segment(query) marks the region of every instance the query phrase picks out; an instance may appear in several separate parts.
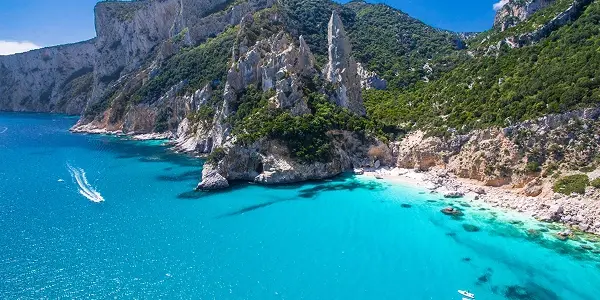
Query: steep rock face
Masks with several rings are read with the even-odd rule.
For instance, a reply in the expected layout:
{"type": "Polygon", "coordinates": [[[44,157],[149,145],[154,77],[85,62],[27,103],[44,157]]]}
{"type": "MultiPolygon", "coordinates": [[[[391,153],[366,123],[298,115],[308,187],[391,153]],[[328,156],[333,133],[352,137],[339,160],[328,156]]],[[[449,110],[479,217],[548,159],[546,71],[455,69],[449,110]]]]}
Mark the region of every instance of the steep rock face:
{"type": "MultiPolygon", "coordinates": [[[[268,108],[286,111],[293,116],[311,114],[304,91],[307,80],[314,83],[313,79],[327,77],[315,69],[313,56],[302,35],[296,44],[290,34],[281,31],[252,45],[248,41],[245,31],[252,27],[253,18],[244,18],[238,37],[239,43],[233,52],[234,62],[229,71],[223,97],[223,104],[219,108],[212,123],[199,126],[189,134],[189,129],[181,128],[180,132],[187,131],[191,139],[181,139],[180,148],[208,150],[207,144],[212,144],[212,151],[218,151],[222,155],[212,168],[203,172],[203,179],[199,186],[206,186],[222,177],[231,180],[251,181],[264,184],[280,184],[327,178],[337,175],[346,170],[369,164],[367,153],[370,145],[377,144],[375,140],[366,141],[362,138],[348,132],[328,132],[327,136],[332,140],[331,157],[326,161],[303,162],[294,157],[284,142],[264,137],[250,145],[242,145],[236,142],[236,136],[232,135],[230,125],[227,120],[234,116],[240,100],[239,95],[250,85],[257,86],[263,93],[270,92],[273,96],[269,99],[268,108]]],[[[331,100],[338,105],[349,109],[356,114],[364,115],[357,64],[349,56],[350,49],[336,12],[330,21],[331,47],[330,78],[337,87],[331,100]]],[[[266,17],[275,23],[280,16],[277,12],[266,17]]],[[[321,87],[320,93],[327,94],[325,88],[321,87]]]]}
{"type": "Polygon", "coordinates": [[[161,95],[132,100],[133,96],[146,84],[163,71],[164,63],[183,48],[198,45],[226,30],[230,26],[237,25],[246,13],[274,5],[272,0],[253,0],[237,3],[215,0],[149,0],[130,2],[101,2],[96,7],[96,24],[98,35],[96,46],[100,53],[94,64],[94,75],[93,94],[87,106],[86,112],[72,130],[78,132],[121,132],[133,134],[144,134],[154,132],[177,131],[179,124],[191,110],[199,106],[198,99],[203,98],[198,90],[194,95],[180,93],[188,82],[184,78],[161,95]]]}
{"type": "MultiPolygon", "coordinates": [[[[228,72],[222,97],[223,101],[218,107],[214,119],[210,122],[191,122],[187,119],[178,131],[177,148],[183,151],[192,152],[210,153],[213,149],[223,146],[230,137],[230,124],[226,123],[227,118],[235,114],[239,101],[238,97],[248,86],[253,85],[257,87],[263,92],[274,91],[274,95],[269,101],[269,105],[274,108],[290,111],[291,115],[301,115],[310,113],[303,92],[303,77],[309,78],[317,73],[314,67],[314,58],[305,40],[301,36],[296,46],[289,34],[282,31],[266,39],[258,41],[251,46],[245,36],[245,29],[252,26],[253,17],[249,14],[242,22],[242,27],[238,35],[240,42],[233,50],[233,56],[235,60],[228,72]]],[[[196,105],[192,110],[198,110],[201,104],[206,102],[210,97],[209,93],[210,85],[194,95],[196,105]]],[[[268,16],[275,23],[281,16],[275,13],[268,16]]]]}
{"type": "Polygon", "coordinates": [[[333,84],[336,91],[335,100],[337,105],[347,108],[352,112],[358,115],[365,115],[366,113],[363,103],[361,91],[361,79],[358,73],[358,67],[351,55],[351,46],[342,22],[337,12],[333,10],[328,26],[328,53],[329,61],[323,71],[326,79],[333,84]]]}
{"type": "Polygon", "coordinates": [[[90,106],[110,96],[111,88],[122,76],[139,71],[141,67],[147,68],[146,72],[150,77],[163,59],[173,54],[182,46],[195,45],[222,32],[228,26],[238,24],[244,15],[255,10],[271,6],[273,0],[253,0],[233,5],[229,9],[224,10],[230,3],[225,0],[150,0],[130,2],[101,2],[95,8],[97,33],[98,37],[96,45],[100,54],[95,63],[95,70],[94,91],[90,106]],[[154,54],[153,60],[148,58],[154,54]]]}
{"type": "Polygon", "coordinates": [[[366,70],[360,63],[357,63],[357,72],[360,78],[361,82],[361,89],[371,89],[384,90],[387,88],[387,84],[386,80],[380,77],[377,73],[370,71],[366,70]]]}
{"type": "Polygon", "coordinates": [[[513,27],[522,22],[526,22],[533,14],[547,8],[549,12],[543,11],[544,18],[553,17],[542,24],[529,24],[523,28],[529,28],[527,31],[521,30],[508,37],[504,37],[496,43],[487,47],[486,54],[492,54],[497,53],[502,46],[507,45],[511,48],[518,48],[533,44],[547,37],[554,31],[577,19],[585,10],[587,6],[593,2],[593,0],[572,0],[572,4],[560,9],[549,7],[555,5],[566,5],[555,0],[546,0],[520,1],[510,1],[501,8],[497,13],[494,27],[501,32],[513,27]]]}
{"type": "Polygon", "coordinates": [[[494,27],[498,28],[502,31],[514,26],[527,19],[536,12],[554,3],[556,0],[510,0],[500,8],[497,11],[494,22],[494,27]]]}
{"type": "Polygon", "coordinates": [[[0,56],[0,110],[15,111],[54,112],[72,114],[80,114],[84,109],[92,87],[92,77],[93,63],[96,56],[96,51],[94,45],[94,40],[79,43],[46,48],[8,56],[0,56]]]}
{"type": "Polygon", "coordinates": [[[574,20],[582,14],[585,9],[594,0],[575,0],[571,6],[557,15],[547,23],[533,31],[522,35],[508,43],[516,44],[519,48],[529,44],[534,43],[550,35],[555,30],[574,20]]]}
{"type": "Polygon", "coordinates": [[[95,70],[94,89],[90,105],[96,103],[106,96],[107,89],[123,75],[130,73],[140,68],[141,64],[145,62],[151,51],[154,51],[159,44],[171,37],[171,29],[181,9],[179,0],[152,1],[118,2],[99,2],[95,8],[95,17],[97,36],[96,46],[99,53],[95,63],[95,70]]]}
{"type": "Polygon", "coordinates": [[[542,193],[536,188],[541,183],[535,183],[536,178],[549,175],[558,170],[572,171],[594,166],[600,156],[600,120],[600,108],[576,111],[560,115],[552,115],[536,120],[526,122],[502,129],[477,130],[467,135],[455,136],[449,138],[427,137],[421,132],[412,133],[394,148],[398,167],[425,170],[435,166],[444,168],[460,177],[478,180],[489,186],[501,186],[510,185],[517,188],[524,188],[523,192],[538,195],[542,193]]]}
{"type": "Polygon", "coordinates": [[[367,166],[369,162],[367,153],[370,145],[378,143],[374,140],[366,143],[354,133],[340,131],[328,133],[333,139],[335,147],[332,159],[328,162],[302,163],[292,158],[286,146],[279,141],[269,140],[262,140],[248,147],[244,147],[230,143],[223,146],[225,152],[218,164],[203,171],[202,181],[199,186],[205,186],[223,177],[229,180],[238,180],[255,182],[268,185],[275,184],[290,183],[329,178],[356,167],[367,166]]]}
{"type": "MultiPolygon", "coordinates": [[[[272,37],[258,42],[240,57],[228,73],[226,90],[229,94],[242,92],[248,85],[254,84],[260,86],[263,92],[275,89],[276,95],[271,100],[273,107],[290,110],[293,115],[301,115],[310,112],[303,96],[301,77],[315,75],[314,58],[301,36],[298,47],[291,42],[291,37],[283,31],[272,37]]],[[[231,98],[225,97],[226,115],[230,114],[231,98]]],[[[239,47],[243,49],[249,48],[242,43],[239,47]]]]}

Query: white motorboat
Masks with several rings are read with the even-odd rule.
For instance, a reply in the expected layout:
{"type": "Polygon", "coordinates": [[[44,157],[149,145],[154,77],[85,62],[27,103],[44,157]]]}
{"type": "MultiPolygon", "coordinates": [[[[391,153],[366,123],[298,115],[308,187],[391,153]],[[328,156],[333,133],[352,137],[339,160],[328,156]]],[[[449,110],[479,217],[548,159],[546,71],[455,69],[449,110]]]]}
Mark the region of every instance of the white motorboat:
{"type": "Polygon", "coordinates": [[[468,298],[463,298],[463,300],[467,299],[467,300],[471,299],[475,299],[475,295],[474,294],[469,292],[469,291],[462,290],[458,290],[458,293],[468,298]]]}

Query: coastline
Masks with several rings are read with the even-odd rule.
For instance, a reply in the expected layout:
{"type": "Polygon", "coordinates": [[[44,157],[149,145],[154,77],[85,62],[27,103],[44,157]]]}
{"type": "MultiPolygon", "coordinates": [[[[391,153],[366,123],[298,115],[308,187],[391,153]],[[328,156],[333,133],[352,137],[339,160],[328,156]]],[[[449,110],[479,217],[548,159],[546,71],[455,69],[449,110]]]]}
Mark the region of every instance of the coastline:
{"type": "Polygon", "coordinates": [[[174,134],[170,132],[162,133],[153,133],[137,134],[134,132],[125,133],[120,130],[116,130],[112,131],[104,128],[95,128],[83,126],[74,126],[69,129],[70,132],[80,134],[105,135],[120,136],[125,136],[133,140],[141,141],[162,140],[167,140],[170,142],[174,141],[174,134]]]}
{"type": "MultiPolygon", "coordinates": [[[[470,200],[489,205],[490,207],[531,218],[544,223],[560,223],[568,228],[567,233],[576,232],[584,232],[600,236],[600,197],[595,201],[580,195],[565,195],[549,192],[543,193],[536,197],[525,196],[520,189],[513,189],[505,187],[496,187],[486,186],[481,182],[474,180],[461,178],[441,168],[433,168],[428,171],[418,171],[411,169],[381,167],[379,168],[366,168],[361,176],[380,179],[390,182],[415,187],[420,187],[433,193],[459,193],[461,199],[470,200]]],[[[126,133],[98,128],[91,128],[84,126],[70,128],[72,133],[87,134],[100,134],[127,137],[132,140],[141,141],[164,140],[171,146],[170,150],[175,153],[188,154],[200,158],[204,157],[192,151],[187,151],[178,146],[176,137],[172,132],[143,134],[126,133]]]]}
{"type": "Polygon", "coordinates": [[[534,198],[519,193],[518,189],[484,186],[483,183],[472,180],[460,178],[439,168],[424,172],[418,172],[412,169],[390,168],[379,168],[377,169],[365,169],[363,174],[357,177],[375,178],[393,183],[420,187],[433,193],[443,194],[448,193],[455,193],[461,195],[458,199],[462,199],[486,204],[493,208],[527,217],[547,224],[559,223],[568,228],[567,233],[571,235],[572,231],[600,235],[600,200],[588,199],[580,195],[574,195],[568,196],[556,193],[546,193],[534,198]]]}

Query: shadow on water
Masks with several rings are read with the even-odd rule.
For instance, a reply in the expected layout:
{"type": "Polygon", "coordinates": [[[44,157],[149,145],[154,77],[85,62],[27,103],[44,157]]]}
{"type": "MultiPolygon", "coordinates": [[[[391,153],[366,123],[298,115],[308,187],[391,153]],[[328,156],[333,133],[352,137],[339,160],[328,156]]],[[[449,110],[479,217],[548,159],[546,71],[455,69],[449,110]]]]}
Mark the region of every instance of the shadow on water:
{"type": "Polygon", "coordinates": [[[55,151],[33,151],[35,152],[30,152],[29,155],[36,156],[49,156],[54,155],[55,151]]]}
{"type": "MultiPolygon", "coordinates": [[[[262,203],[249,206],[223,215],[217,218],[221,218],[237,216],[242,214],[271,206],[275,204],[286,202],[313,199],[320,193],[324,192],[345,190],[352,191],[359,189],[363,189],[372,191],[385,189],[385,186],[376,182],[363,182],[356,180],[352,177],[347,175],[343,175],[335,178],[318,181],[314,181],[307,183],[302,183],[272,186],[269,186],[269,189],[299,190],[297,197],[283,198],[272,197],[273,200],[262,203]],[[312,187],[301,189],[307,185],[313,185],[312,187]]],[[[246,182],[231,182],[230,188],[225,190],[205,192],[206,191],[190,191],[179,194],[176,198],[187,200],[198,200],[222,193],[229,193],[233,190],[243,189],[255,184],[246,182]]],[[[193,176],[193,174],[182,174],[181,178],[186,178],[186,176],[193,176]]],[[[163,179],[173,179],[169,177],[163,177],[163,179]]]]}
{"type": "Polygon", "coordinates": [[[477,280],[475,284],[476,285],[480,286],[486,284],[490,281],[492,274],[493,276],[493,271],[491,268],[487,268],[484,274],[477,278],[477,280]]]}
{"type": "MultiPolygon", "coordinates": [[[[556,300],[560,299],[558,295],[552,291],[541,286],[533,282],[529,282],[522,286],[520,285],[515,285],[507,286],[501,289],[502,294],[505,298],[513,300],[556,300]]],[[[494,289],[495,293],[499,292],[498,288],[494,289]]],[[[586,297],[581,298],[585,299],[586,297]]]]}
{"type": "Polygon", "coordinates": [[[188,171],[177,175],[161,175],[157,176],[157,179],[161,181],[176,182],[190,181],[194,180],[197,181],[200,179],[202,172],[201,170],[196,170],[192,171],[188,171]]]}
{"type": "Polygon", "coordinates": [[[249,206],[230,213],[219,216],[218,219],[224,218],[227,217],[231,217],[241,215],[247,212],[255,211],[256,210],[270,206],[277,203],[287,201],[285,200],[274,200],[276,201],[271,201],[259,204],[249,206]]]}
{"type": "Polygon", "coordinates": [[[383,184],[376,182],[363,182],[353,179],[348,180],[343,180],[328,182],[324,184],[320,184],[313,187],[300,190],[298,196],[302,198],[308,199],[313,198],[320,194],[324,192],[339,191],[354,191],[359,189],[371,191],[380,191],[386,188],[383,184]]]}
{"type": "Polygon", "coordinates": [[[192,190],[181,193],[177,196],[178,199],[187,200],[193,200],[208,199],[213,196],[220,194],[226,194],[236,190],[244,189],[252,185],[252,184],[245,182],[238,182],[234,181],[230,182],[230,186],[228,189],[211,191],[198,191],[192,190]]]}

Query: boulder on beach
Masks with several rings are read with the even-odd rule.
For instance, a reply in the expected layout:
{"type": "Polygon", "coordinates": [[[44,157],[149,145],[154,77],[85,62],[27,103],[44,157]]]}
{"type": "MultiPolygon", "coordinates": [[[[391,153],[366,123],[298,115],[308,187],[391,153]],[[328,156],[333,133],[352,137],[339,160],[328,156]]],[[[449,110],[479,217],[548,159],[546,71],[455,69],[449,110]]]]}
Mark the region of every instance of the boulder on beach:
{"type": "Polygon", "coordinates": [[[447,191],[449,192],[445,192],[444,195],[445,198],[460,198],[464,197],[464,193],[459,191],[447,191]]]}
{"type": "Polygon", "coordinates": [[[547,222],[555,222],[560,221],[564,212],[562,205],[558,204],[550,206],[550,207],[546,210],[541,213],[540,214],[538,218],[542,221],[547,222]]]}
{"type": "Polygon", "coordinates": [[[354,174],[357,175],[364,175],[365,172],[364,169],[360,168],[356,169],[354,169],[354,174]]]}

